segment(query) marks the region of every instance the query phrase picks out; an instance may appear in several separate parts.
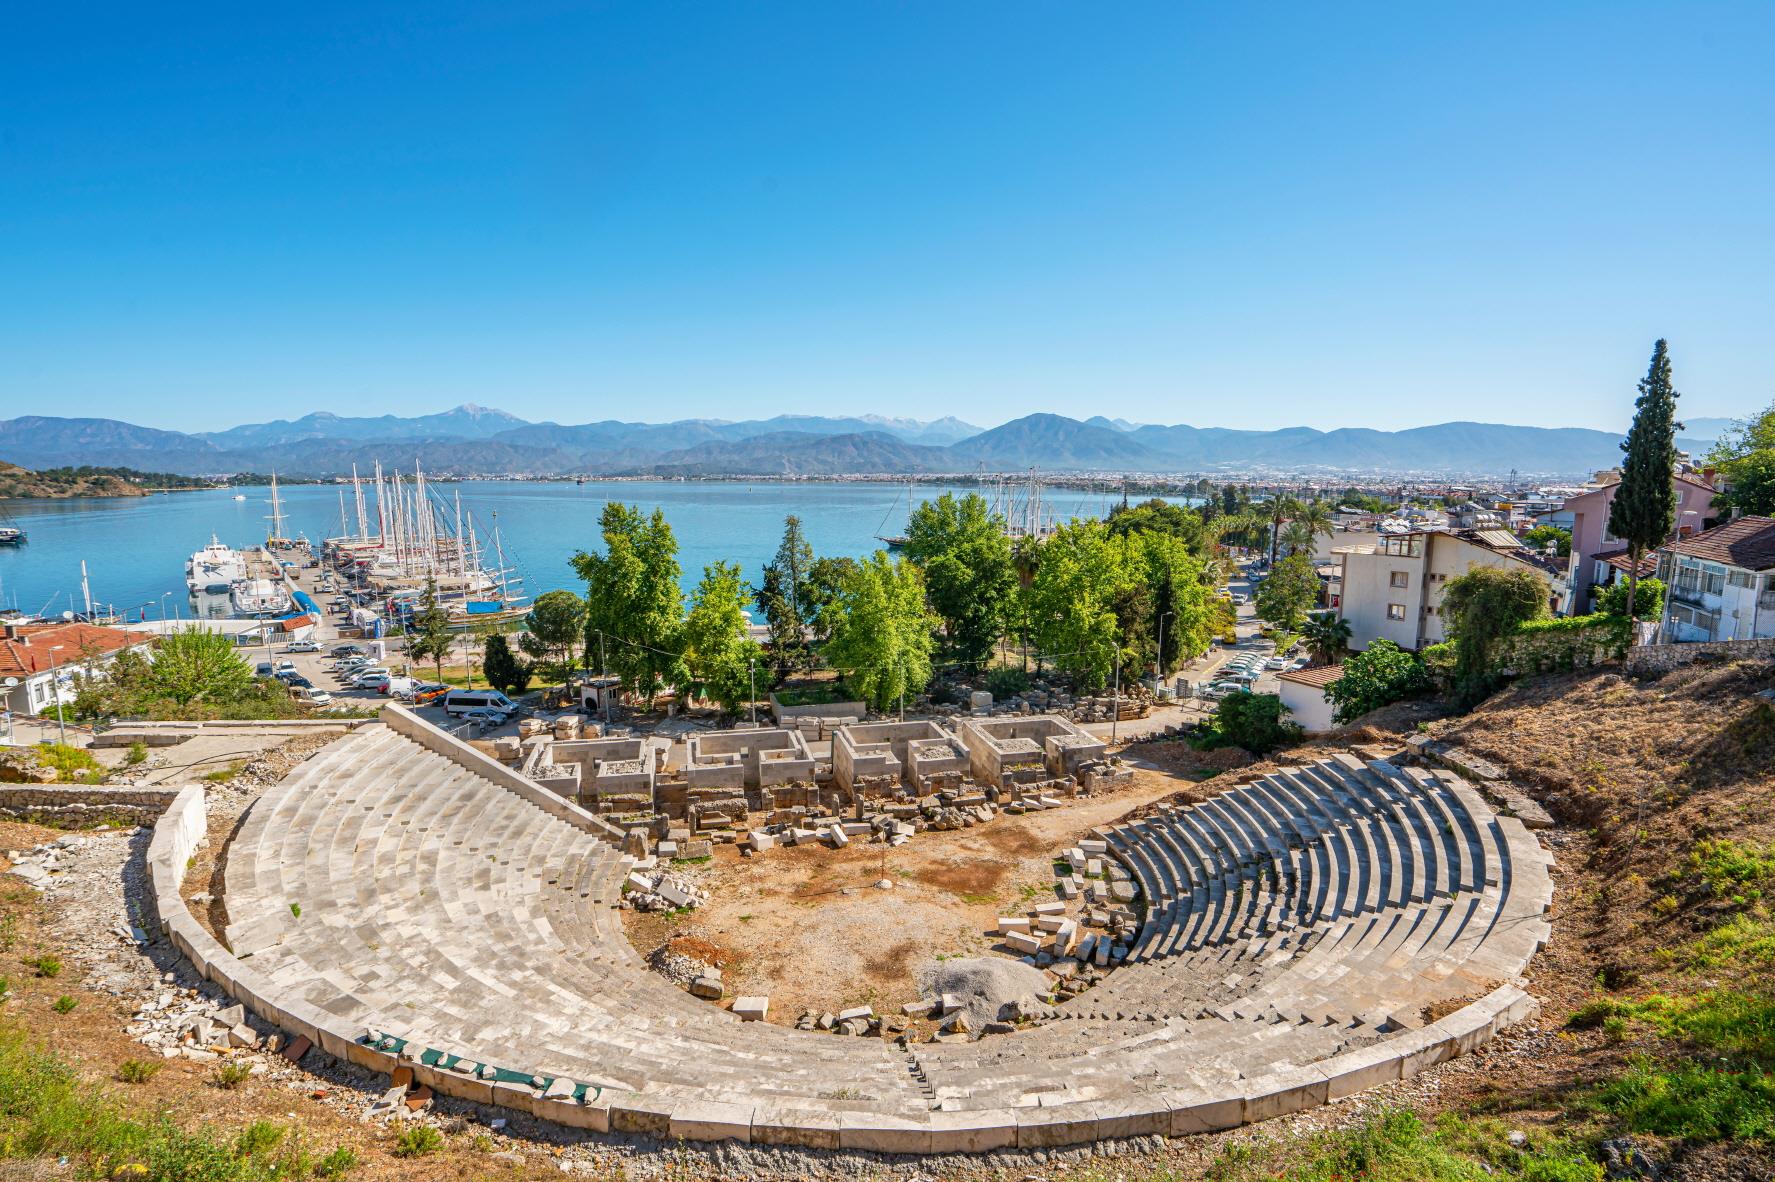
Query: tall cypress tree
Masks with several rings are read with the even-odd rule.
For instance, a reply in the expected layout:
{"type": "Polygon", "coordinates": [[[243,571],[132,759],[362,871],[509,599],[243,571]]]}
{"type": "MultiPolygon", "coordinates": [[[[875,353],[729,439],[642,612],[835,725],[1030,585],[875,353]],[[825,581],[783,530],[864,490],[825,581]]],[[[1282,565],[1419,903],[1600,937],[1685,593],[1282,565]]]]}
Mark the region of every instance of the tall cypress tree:
{"type": "Polygon", "coordinates": [[[1621,447],[1626,455],[1620,486],[1611,505],[1608,530],[1626,543],[1630,559],[1627,616],[1633,618],[1639,563],[1645,554],[1666,542],[1675,522],[1676,498],[1673,482],[1676,458],[1675,435],[1683,427],[1674,417],[1678,392],[1673,388],[1671,366],[1665,339],[1657,340],[1646,377],[1639,382],[1635,418],[1621,447]]]}

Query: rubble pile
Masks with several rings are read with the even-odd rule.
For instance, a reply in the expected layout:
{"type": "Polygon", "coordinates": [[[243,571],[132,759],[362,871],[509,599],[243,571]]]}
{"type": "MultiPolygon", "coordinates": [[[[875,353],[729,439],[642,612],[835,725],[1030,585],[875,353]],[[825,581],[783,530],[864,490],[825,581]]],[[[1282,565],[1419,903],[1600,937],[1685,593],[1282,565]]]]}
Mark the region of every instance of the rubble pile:
{"type": "Polygon", "coordinates": [[[630,871],[623,884],[621,906],[645,912],[656,912],[697,907],[708,901],[708,895],[686,877],[656,866],[646,869],[638,868],[630,871]]]}

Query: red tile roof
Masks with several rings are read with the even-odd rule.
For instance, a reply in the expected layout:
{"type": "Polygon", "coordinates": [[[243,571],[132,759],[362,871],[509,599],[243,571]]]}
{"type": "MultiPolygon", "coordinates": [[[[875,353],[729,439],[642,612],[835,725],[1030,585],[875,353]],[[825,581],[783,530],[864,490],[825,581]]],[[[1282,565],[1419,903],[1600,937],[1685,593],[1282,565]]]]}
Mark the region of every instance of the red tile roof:
{"type": "Polygon", "coordinates": [[[1277,675],[1279,680],[1284,680],[1310,687],[1321,688],[1341,680],[1343,673],[1341,664],[1284,671],[1277,675]]]}
{"type": "MultiPolygon", "coordinates": [[[[1596,560],[1602,561],[1624,573],[1631,573],[1631,564],[1628,550],[1624,548],[1600,553],[1594,556],[1596,560]]],[[[1640,559],[1638,575],[1643,578],[1656,574],[1658,560],[1655,552],[1648,552],[1640,559]]]]}
{"type": "Polygon", "coordinates": [[[1663,549],[1676,554],[1703,559],[1754,571],[1761,571],[1775,568],[1775,518],[1762,516],[1745,516],[1681,540],[1668,543],[1663,549]]]}
{"type": "Polygon", "coordinates": [[[141,633],[81,623],[10,625],[0,637],[0,676],[28,676],[49,670],[53,666],[76,664],[90,656],[109,655],[129,646],[146,643],[151,637],[141,633]]]}

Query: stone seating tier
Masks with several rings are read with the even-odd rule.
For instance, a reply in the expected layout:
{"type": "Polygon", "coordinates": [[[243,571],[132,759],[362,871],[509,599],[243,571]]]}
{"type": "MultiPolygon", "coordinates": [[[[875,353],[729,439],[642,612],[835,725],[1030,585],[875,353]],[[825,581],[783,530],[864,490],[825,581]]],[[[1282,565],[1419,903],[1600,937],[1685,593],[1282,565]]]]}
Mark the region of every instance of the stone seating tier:
{"type": "Polygon", "coordinates": [[[647,970],[626,939],[615,904],[630,863],[594,829],[566,822],[426,737],[425,746],[390,727],[368,726],[320,751],[252,806],[226,852],[229,953],[208,943],[178,899],[175,865],[202,839],[201,798],[170,810],[149,860],[174,942],[262,1016],[363,1064],[389,1069],[404,1052],[434,1088],[592,1129],[907,1152],[1066,1144],[1122,1135],[1201,1132],[1297,1110],[1419,1069],[1475,1045],[1534,1005],[1514,982],[1547,935],[1548,861],[1532,837],[1453,776],[1344,758],[1267,775],[1193,807],[1169,808],[1098,834],[1139,885],[1148,910],[1129,962],[1099,986],[1038,1014],[1043,1024],[971,1043],[896,1045],[743,1022],[647,970]],[[1425,1006],[1471,995],[1482,999],[1432,1024],[1420,1020],[1425,1006]],[[572,1099],[546,1096],[532,1081],[571,1080],[572,1099]],[[452,1068],[457,1062],[498,1068],[496,1080],[452,1068]]]}

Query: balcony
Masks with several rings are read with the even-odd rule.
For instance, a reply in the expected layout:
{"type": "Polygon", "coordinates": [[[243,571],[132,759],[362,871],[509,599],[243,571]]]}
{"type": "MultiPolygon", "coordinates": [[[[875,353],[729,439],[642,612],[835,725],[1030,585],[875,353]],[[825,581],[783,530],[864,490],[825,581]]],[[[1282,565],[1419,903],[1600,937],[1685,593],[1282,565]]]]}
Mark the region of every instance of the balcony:
{"type": "MultiPolygon", "coordinates": [[[[1669,596],[1674,601],[1698,607],[1707,607],[1711,606],[1708,602],[1709,593],[1704,589],[1703,585],[1678,582],[1669,587],[1669,596]]],[[[1717,597],[1717,592],[1711,593],[1717,597]]]]}

